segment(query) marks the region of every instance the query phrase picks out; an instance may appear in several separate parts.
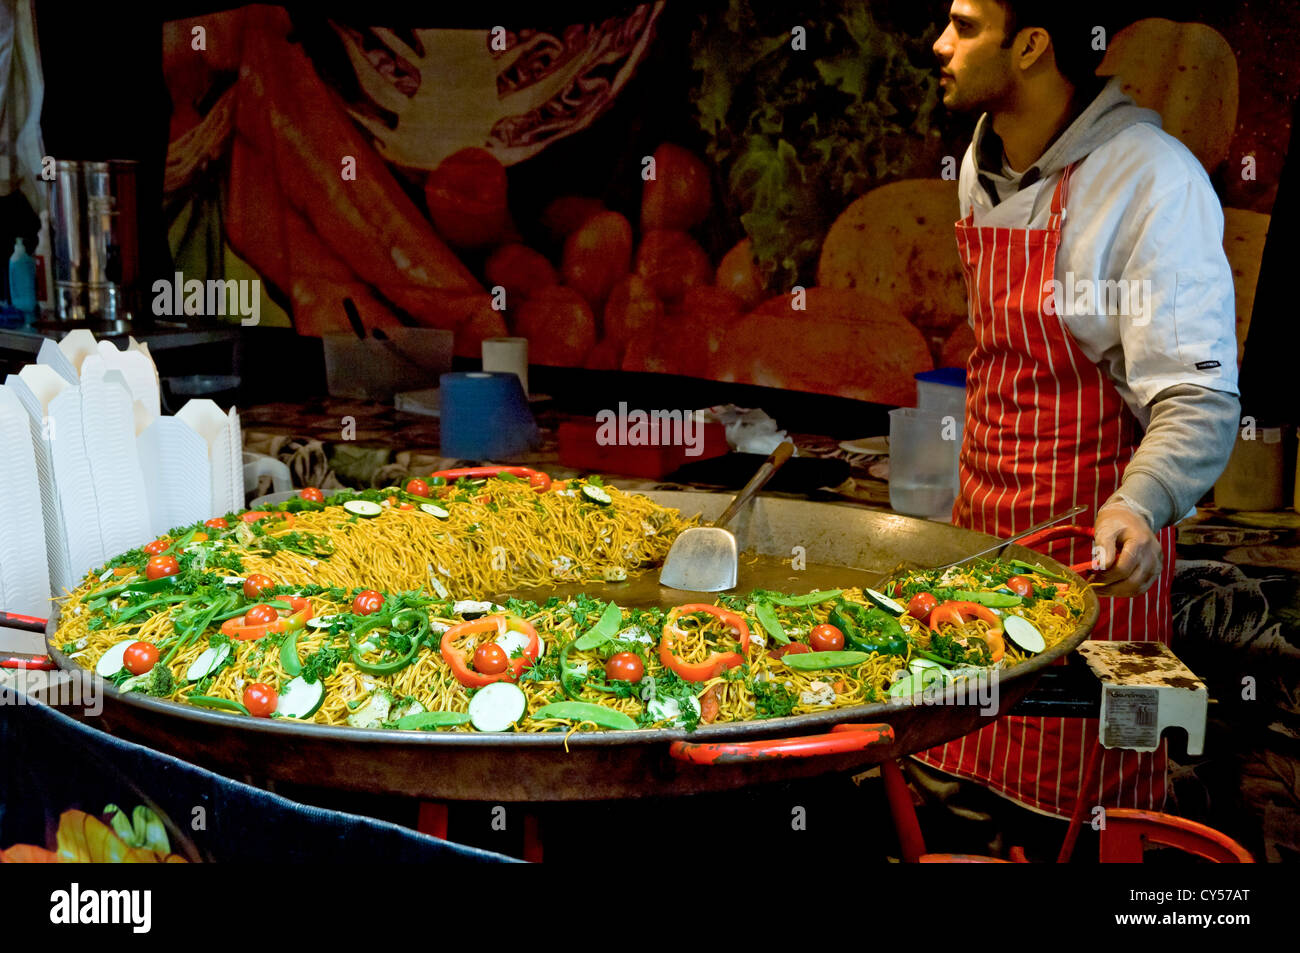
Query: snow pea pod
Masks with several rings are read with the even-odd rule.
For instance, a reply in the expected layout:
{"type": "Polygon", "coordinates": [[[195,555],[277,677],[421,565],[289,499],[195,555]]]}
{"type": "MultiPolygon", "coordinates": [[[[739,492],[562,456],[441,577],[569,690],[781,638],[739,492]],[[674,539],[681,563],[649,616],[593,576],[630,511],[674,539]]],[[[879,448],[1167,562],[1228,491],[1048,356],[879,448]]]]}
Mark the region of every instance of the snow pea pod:
{"type": "Polygon", "coordinates": [[[954,598],[958,601],[968,601],[993,608],[1005,608],[1021,604],[1022,598],[1018,594],[990,591],[957,590],[954,594],[954,598]]]}
{"type": "Polygon", "coordinates": [[[1040,566],[1016,559],[1009,560],[1011,565],[1021,572],[1029,572],[1037,574],[1053,580],[1068,583],[1069,581],[1066,577],[1052,572],[1040,566]]]}
{"type": "Polygon", "coordinates": [[[573,647],[579,651],[589,651],[610,640],[617,634],[622,621],[622,610],[612,601],[606,608],[593,628],[573,642],[573,647]]]}
{"type": "Polygon", "coordinates": [[[394,727],[400,729],[422,729],[458,726],[469,722],[470,718],[469,714],[464,712],[440,711],[426,711],[405,716],[394,722],[394,727]]]}
{"type": "Polygon", "coordinates": [[[540,708],[529,717],[534,720],[551,719],[568,720],[578,722],[590,722],[600,727],[619,730],[636,729],[636,723],[627,715],[619,711],[596,704],[577,701],[564,701],[551,703],[540,708]]]}
{"type": "Polygon", "coordinates": [[[774,610],[770,604],[760,602],[755,605],[755,615],[766,631],[773,639],[781,644],[790,644],[790,639],[786,634],[774,610]]]}
{"type": "Polygon", "coordinates": [[[280,661],[285,673],[291,677],[295,677],[301,674],[302,666],[297,649],[298,629],[288,632],[280,647],[280,661]]]}
{"type": "Polygon", "coordinates": [[[870,658],[869,653],[858,651],[828,651],[824,652],[812,652],[797,654],[787,654],[780,660],[789,668],[801,671],[813,671],[831,668],[841,668],[861,664],[870,658]]]}
{"type": "Polygon", "coordinates": [[[796,596],[783,596],[770,600],[773,604],[790,607],[803,607],[820,604],[828,601],[841,595],[843,590],[838,589],[832,590],[816,591],[796,596]]]}

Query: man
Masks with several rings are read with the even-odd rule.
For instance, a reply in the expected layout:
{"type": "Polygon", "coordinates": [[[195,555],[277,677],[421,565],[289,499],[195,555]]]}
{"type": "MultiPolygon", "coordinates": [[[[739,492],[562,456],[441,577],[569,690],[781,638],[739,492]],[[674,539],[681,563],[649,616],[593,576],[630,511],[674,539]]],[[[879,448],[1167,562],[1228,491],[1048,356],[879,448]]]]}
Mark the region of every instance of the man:
{"type": "MultiPolygon", "coordinates": [[[[935,45],[945,106],[981,115],[958,178],[962,219],[956,226],[977,345],[969,362],[967,410],[955,523],[1005,537],[1081,502],[1089,508],[1075,522],[1095,527],[1095,537],[1059,541],[1044,550],[1064,563],[1092,562],[1102,606],[1093,639],[1169,641],[1174,524],[1188,514],[1227,464],[1239,413],[1232,276],[1222,248],[1223,213],[1202,166],[1184,146],[1160,129],[1159,114],[1137,107],[1118,85],[1095,77],[1107,35],[1096,33],[1095,6],[1047,0],[954,0],[947,27],[935,45]]],[[[1096,723],[1087,719],[1007,718],[918,757],[928,765],[980,783],[1018,804],[1052,817],[1070,817],[1095,740],[1096,723]]],[[[1082,796],[1091,805],[1161,808],[1165,795],[1164,747],[1152,754],[1107,750],[1097,780],[1082,796]]]]}

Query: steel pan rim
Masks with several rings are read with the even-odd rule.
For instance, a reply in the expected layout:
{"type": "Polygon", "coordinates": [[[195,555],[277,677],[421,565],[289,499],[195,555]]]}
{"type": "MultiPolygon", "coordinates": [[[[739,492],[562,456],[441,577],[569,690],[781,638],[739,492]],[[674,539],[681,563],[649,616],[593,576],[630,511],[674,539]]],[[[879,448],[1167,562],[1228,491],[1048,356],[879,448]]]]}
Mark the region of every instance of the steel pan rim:
{"type": "MultiPolygon", "coordinates": [[[[638,729],[626,731],[530,733],[526,732],[476,733],[358,728],[289,721],[285,719],[258,719],[130,692],[124,693],[105,681],[102,687],[109,699],[162,715],[198,723],[310,739],[399,746],[424,745],[477,748],[498,747],[550,750],[577,747],[597,747],[694,741],[754,740],[814,732],[841,723],[864,722],[920,707],[943,707],[882,702],[782,717],[701,726],[691,733],[681,729],[638,729]]],[[[1059,572],[1085,588],[1085,610],[1073,633],[1045,652],[1009,669],[999,670],[999,680],[1012,680],[1031,675],[1073,651],[1090,633],[1100,613],[1099,600],[1079,575],[1045,554],[1012,545],[1017,557],[1040,560],[1049,570],[1059,572]]],[[[94,673],[72,660],[54,642],[63,600],[57,600],[46,627],[47,650],[61,670],[94,673]]]]}

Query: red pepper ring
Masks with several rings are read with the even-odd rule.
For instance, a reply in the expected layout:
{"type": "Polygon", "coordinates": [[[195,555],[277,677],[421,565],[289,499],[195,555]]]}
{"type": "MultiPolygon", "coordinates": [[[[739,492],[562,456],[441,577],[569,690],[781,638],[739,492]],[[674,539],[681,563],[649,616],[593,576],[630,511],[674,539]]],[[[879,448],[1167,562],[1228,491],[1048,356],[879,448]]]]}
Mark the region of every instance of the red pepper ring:
{"type": "Polygon", "coordinates": [[[277,621],[256,625],[244,625],[244,616],[239,616],[229,619],[222,623],[221,632],[233,640],[242,641],[259,639],[270,633],[275,633],[295,631],[302,628],[308,620],[313,617],[313,609],[310,599],[291,595],[288,599],[292,608],[289,615],[282,615],[277,621]]]}
{"type": "Polygon", "coordinates": [[[499,613],[460,623],[446,630],[443,634],[440,645],[441,654],[460,683],[468,687],[482,687],[501,680],[516,681],[537,658],[540,651],[540,640],[534,627],[523,618],[499,613]],[[521,656],[510,659],[508,668],[503,672],[493,675],[476,672],[470,668],[464,652],[454,647],[452,643],[460,637],[486,631],[499,631],[503,628],[528,635],[529,641],[521,656]]]}
{"type": "Polygon", "coordinates": [[[719,606],[708,604],[688,604],[675,607],[669,612],[662,633],[659,650],[660,662],[688,682],[703,682],[743,663],[750,644],[750,630],[744,618],[738,614],[719,606]],[[672,634],[681,632],[674,624],[679,615],[697,612],[708,613],[731,627],[740,638],[742,652],[713,652],[704,662],[690,663],[678,657],[673,651],[672,634]]]}
{"type": "Polygon", "coordinates": [[[949,600],[935,607],[929,615],[929,625],[932,630],[937,631],[940,625],[945,623],[960,626],[973,617],[985,622],[990,626],[990,630],[984,634],[984,639],[990,650],[993,662],[999,661],[1004,656],[1005,644],[1002,638],[1003,629],[1002,620],[989,608],[971,601],[957,601],[949,600]]]}
{"type": "Polygon", "coordinates": [[[283,519],[285,522],[285,529],[291,528],[294,524],[295,520],[295,515],[291,512],[273,511],[247,511],[241,515],[241,520],[246,523],[250,524],[264,519],[273,518],[283,519]]]}
{"type": "Polygon", "coordinates": [[[538,492],[545,492],[550,488],[551,480],[548,474],[531,468],[519,466],[485,466],[442,470],[431,473],[430,478],[443,477],[449,484],[460,478],[483,478],[495,476],[505,473],[516,477],[527,478],[531,486],[538,492]]]}

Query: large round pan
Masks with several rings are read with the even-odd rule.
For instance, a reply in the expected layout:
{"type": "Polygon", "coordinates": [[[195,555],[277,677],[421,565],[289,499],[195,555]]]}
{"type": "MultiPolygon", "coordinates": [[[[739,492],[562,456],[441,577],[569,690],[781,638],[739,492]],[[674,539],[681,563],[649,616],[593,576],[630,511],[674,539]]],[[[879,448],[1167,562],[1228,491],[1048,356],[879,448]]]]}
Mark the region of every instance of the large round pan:
{"type": "MultiPolygon", "coordinates": [[[[236,777],[376,793],[396,793],[433,800],[550,801],[597,800],[710,792],[853,769],[920,750],[962,736],[1005,714],[1032,688],[1043,668],[1075,649],[1094,626],[1100,606],[1089,589],[1084,615],[1070,636],[1045,653],[1001,673],[990,694],[958,704],[874,704],[777,719],[705,726],[689,734],[681,730],[524,734],[471,734],[354,729],[245,718],[119,691],[103,682],[103,711],[91,721],[105,730],[236,777]],[[887,725],[879,731],[835,730],[839,725],[887,725]],[[773,739],[793,739],[773,747],[773,739]]],[[[739,592],[754,586],[809,590],[839,580],[842,586],[873,584],[902,566],[920,568],[948,563],[996,542],[992,537],[951,526],[845,504],[759,498],[735,528],[742,548],[761,557],[742,561],[739,592]],[[773,579],[771,570],[782,558],[781,579],[773,579]],[[808,569],[791,570],[791,556],[808,569]]],[[[726,506],[729,495],[679,492],[650,492],[655,501],[712,519],[726,506]]],[[[688,601],[692,595],[658,589],[651,574],[638,587],[604,590],[601,594],[624,602],[688,601]]],[[[1051,570],[1074,576],[1069,569],[1044,555],[1012,545],[1006,554],[1035,560],[1051,570]]],[[[46,630],[50,654],[62,669],[80,670],[54,643],[57,612],[46,630]]]]}

